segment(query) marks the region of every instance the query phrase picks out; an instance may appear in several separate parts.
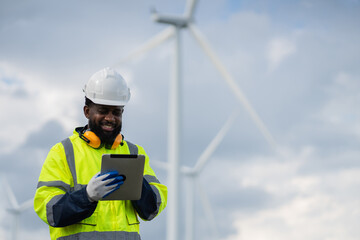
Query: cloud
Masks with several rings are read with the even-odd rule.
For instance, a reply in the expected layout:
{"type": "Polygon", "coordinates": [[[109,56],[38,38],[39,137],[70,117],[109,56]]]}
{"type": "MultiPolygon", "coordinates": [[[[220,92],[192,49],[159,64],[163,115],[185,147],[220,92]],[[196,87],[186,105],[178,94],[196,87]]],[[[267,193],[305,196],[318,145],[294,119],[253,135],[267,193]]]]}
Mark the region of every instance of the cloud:
{"type": "Polygon", "coordinates": [[[52,119],[57,119],[65,126],[67,130],[71,130],[82,114],[80,109],[80,102],[84,100],[78,96],[78,92],[81,92],[81,89],[75,90],[60,83],[57,85],[46,82],[43,76],[37,74],[31,71],[29,72],[16,65],[5,62],[0,62],[0,100],[3,104],[0,105],[0,110],[8,116],[0,119],[0,124],[7,127],[3,129],[0,134],[0,141],[6,141],[6,144],[1,144],[0,151],[10,152],[16,145],[22,144],[28,133],[43,124],[52,119]],[[79,108],[75,109],[77,105],[79,108]]]}
{"type": "MultiPolygon", "coordinates": [[[[187,32],[181,31],[183,74],[182,97],[181,165],[192,166],[235,108],[241,113],[210,160],[199,179],[209,198],[220,235],[223,239],[262,239],[272,237],[276,239],[331,239],[329,233],[339,239],[350,239],[359,233],[355,226],[359,213],[351,210],[356,209],[359,167],[359,100],[358,96],[359,82],[359,3],[349,1],[285,2],[243,1],[237,9],[228,10],[229,4],[222,1],[205,4],[200,0],[196,10],[195,23],[208,39],[217,54],[243,91],[282,149],[286,150],[283,158],[275,155],[241,105],[238,104],[218,73],[187,32]],[[308,222],[318,228],[306,228],[308,222]]],[[[82,87],[93,72],[117,62],[142,43],[166,27],[150,20],[149,6],[155,6],[162,13],[182,12],[184,1],[170,2],[157,0],[153,1],[128,2],[110,1],[105,3],[86,1],[49,3],[45,1],[2,1],[0,9],[0,106],[2,130],[0,134],[0,173],[7,175],[17,197],[22,202],[33,196],[41,166],[51,145],[70,135],[75,127],[87,123],[82,113],[83,101],[82,87]]],[[[126,139],[144,146],[151,159],[167,161],[168,85],[172,76],[172,52],[174,44],[171,40],[142,57],[117,67],[129,82],[133,96],[124,114],[124,131],[126,139]]],[[[47,226],[33,212],[23,216],[23,233],[46,239],[47,226]]],[[[167,210],[162,216],[150,223],[142,224],[143,238],[165,238],[167,210]]],[[[212,233],[200,204],[196,207],[196,237],[210,237],[212,233]]],[[[7,235],[7,214],[0,208],[1,227],[0,238],[7,235]]],[[[154,168],[161,181],[167,184],[167,172],[154,168]]],[[[181,234],[184,229],[185,216],[181,215],[181,234]]],[[[185,183],[182,190],[183,197],[188,196],[185,183]]]]}
{"type": "Polygon", "coordinates": [[[357,239],[355,227],[356,216],[351,209],[346,207],[341,203],[326,195],[318,194],[310,196],[304,196],[295,198],[280,207],[267,210],[250,216],[242,214],[239,216],[239,220],[234,223],[235,227],[240,230],[237,235],[225,239],[262,239],[266,238],[275,239],[309,239],[357,239]]]}
{"type": "Polygon", "coordinates": [[[347,132],[359,136],[360,132],[360,124],[358,120],[360,117],[360,111],[353,107],[360,103],[360,97],[357,91],[360,87],[360,76],[354,76],[345,72],[339,72],[334,78],[331,85],[330,84],[326,90],[329,96],[329,100],[317,116],[322,120],[328,124],[339,127],[343,127],[347,128],[347,132]]]}
{"type": "Polygon", "coordinates": [[[269,69],[270,71],[274,71],[286,58],[295,53],[296,53],[296,46],[294,42],[288,39],[284,38],[274,38],[269,42],[268,47],[268,51],[267,55],[269,60],[269,69]]]}
{"type": "MultiPolygon", "coordinates": [[[[6,178],[10,187],[14,193],[16,200],[20,204],[32,198],[36,190],[37,180],[40,173],[41,167],[46,157],[48,151],[53,145],[59,141],[58,137],[63,138],[67,136],[61,124],[54,120],[48,122],[41,128],[29,133],[27,137],[24,140],[22,145],[17,147],[18,150],[8,153],[0,153],[0,162],[1,176],[6,178]]],[[[19,217],[19,226],[18,237],[30,235],[29,239],[32,238],[39,237],[39,239],[47,239],[48,234],[47,225],[38,218],[32,208],[30,208],[23,212],[19,217]]],[[[11,206],[6,193],[1,183],[0,191],[5,192],[0,199],[0,204],[4,207],[0,209],[0,236],[3,234],[9,237],[3,237],[4,240],[10,237],[11,232],[6,230],[13,228],[12,215],[4,209],[11,206]]]]}
{"type": "MultiPolygon", "coordinates": [[[[246,210],[241,207],[251,194],[243,198],[234,198],[238,203],[238,207],[226,204],[215,204],[223,211],[216,210],[217,221],[221,225],[220,220],[223,216],[218,213],[225,211],[232,216],[233,220],[229,220],[237,232],[223,238],[228,240],[233,239],[262,239],[266,238],[275,239],[333,239],[357,239],[359,232],[356,228],[356,224],[359,212],[357,207],[359,195],[350,193],[348,189],[358,189],[360,182],[357,177],[360,171],[359,167],[349,167],[336,172],[332,171],[319,172],[315,174],[303,173],[300,169],[307,162],[313,162],[318,156],[314,155],[313,150],[303,149],[300,153],[292,152],[285,161],[267,157],[254,159],[248,162],[238,163],[219,161],[211,167],[217,169],[221,165],[227,174],[221,175],[224,179],[218,184],[222,185],[226,182],[232,182],[232,191],[238,192],[237,197],[241,196],[240,186],[248,186],[261,189],[266,192],[269,197],[265,198],[266,205],[261,204],[254,208],[249,205],[246,210]]],[[[232,197],[232,194],[222,194],[222,192],[214,192],[209,189],[213,196],[219,195],[225,198],[232,197]]],[[[255,200],[252,204],[257,204],[260,202],[255,200]]]]}
{"type": "Polygon", "coordinates": [[[50,148],[59,141],[67,136],[63,128],[59,122],[53,120],[48,122],[41,128],[29,133],[28,137],[24,139],[23,144],[17,147],[17,151],[13,151],[9,153],[0,153],[0,164],[3,176],[5,175],[8,181],[15,193],[21,195],[19,199],[20,200],[24,201],[32,197],[36,189],[38,176],[40,172],[42,163],[43,163],[50,148]],[[18,180],[21,175],[21,181],[18,180]]]}

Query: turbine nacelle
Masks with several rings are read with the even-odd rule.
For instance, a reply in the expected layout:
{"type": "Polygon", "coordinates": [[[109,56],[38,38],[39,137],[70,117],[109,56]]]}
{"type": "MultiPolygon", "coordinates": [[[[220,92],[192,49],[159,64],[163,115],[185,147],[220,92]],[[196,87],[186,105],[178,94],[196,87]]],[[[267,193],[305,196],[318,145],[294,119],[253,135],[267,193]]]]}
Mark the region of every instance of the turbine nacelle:
{"type": "Polygon", "coordinates": [[[190,18],[181,16],[171,15],[160,15],[155,11],[153,11],[152,15],[152,19],[157,22],[159,23],[168,24],[181,28],[186,28],[191,21],[190,18]]]}

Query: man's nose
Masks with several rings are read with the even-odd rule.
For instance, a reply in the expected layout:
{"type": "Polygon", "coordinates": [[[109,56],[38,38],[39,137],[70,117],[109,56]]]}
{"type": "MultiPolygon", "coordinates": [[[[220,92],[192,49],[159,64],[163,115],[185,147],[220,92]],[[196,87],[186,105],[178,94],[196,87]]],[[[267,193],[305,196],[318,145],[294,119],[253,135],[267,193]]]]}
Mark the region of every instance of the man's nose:
{"type": "Polygon", "coordinates": [[[115,120],[115,116],[113,115],[111,111],[109,111],[105,116],[105,120],[110,121],[114,121],[115,120]]]}

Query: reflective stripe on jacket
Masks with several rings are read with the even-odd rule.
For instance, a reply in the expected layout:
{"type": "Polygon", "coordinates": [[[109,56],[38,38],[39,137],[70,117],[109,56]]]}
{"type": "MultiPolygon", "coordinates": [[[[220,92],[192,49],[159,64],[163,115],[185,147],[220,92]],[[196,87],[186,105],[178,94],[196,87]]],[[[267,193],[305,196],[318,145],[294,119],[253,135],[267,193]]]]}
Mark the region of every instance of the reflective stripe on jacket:
{"type": "Polygon", "coordinates": [[[56,144],[50,151],[43,165],[39,179],[38,186],[34,200],[34,209],[41,219],[49,225],[51,239],[71,240],[74,239],[140,239],[138,216],[145,220],[151,220],[156,216],[165,208],[167,199],[167,188],[159,182],[149,164],[149,159],[143,148],[126,141],[125,140],[123,145],[114,150],[110,150],[103,147],[99,149],[95,149],[87,145],[86,142],[79,138],[78,133],[74,131],[74,135],[60,143],[56,144]],[[145,154],[144,180],[141,199],[137,201],[102,201],[90,203],[86,194],[86,185],[93,176],[100,171],[101,165],[101,156],[106,153],[117,154],[145,154]]]}

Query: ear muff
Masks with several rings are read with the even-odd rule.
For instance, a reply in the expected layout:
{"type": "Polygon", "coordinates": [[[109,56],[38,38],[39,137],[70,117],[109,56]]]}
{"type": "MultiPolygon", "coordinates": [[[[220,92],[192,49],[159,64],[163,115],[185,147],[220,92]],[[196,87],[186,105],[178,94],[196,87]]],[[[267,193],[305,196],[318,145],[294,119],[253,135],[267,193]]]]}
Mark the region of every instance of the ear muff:
{"type": "MultiPolygon", "coordinates": [[[[88,145],[96,149],[97,148],[101,147],[101,141],[99,137],[93,132],[89,130],[85,130],[87,131],[79,131],[79,134],[80,138],[87,142],[88,145]]],[[[106,148],[114,150],[115,149],[122,143],[123,137],[121,134],[118,134],[113,143],[111,147],[109,146],[105,146],[106,148]]]]}
{"type": "Polygon", "coordinates": [[[88,144],[90,146],[94,148],[99,148],[101,145],[101,141],[100,139],[94,132],[90,131],[85,131],[82,135],[82,139],[84,139],[88,144]]]}
{"type": "Polygon", "coordinates": [[[111,147],[112,150],[116,149],[121,143],[123,139],[121,134],[118,134],[113,143],[111,147]]]}

